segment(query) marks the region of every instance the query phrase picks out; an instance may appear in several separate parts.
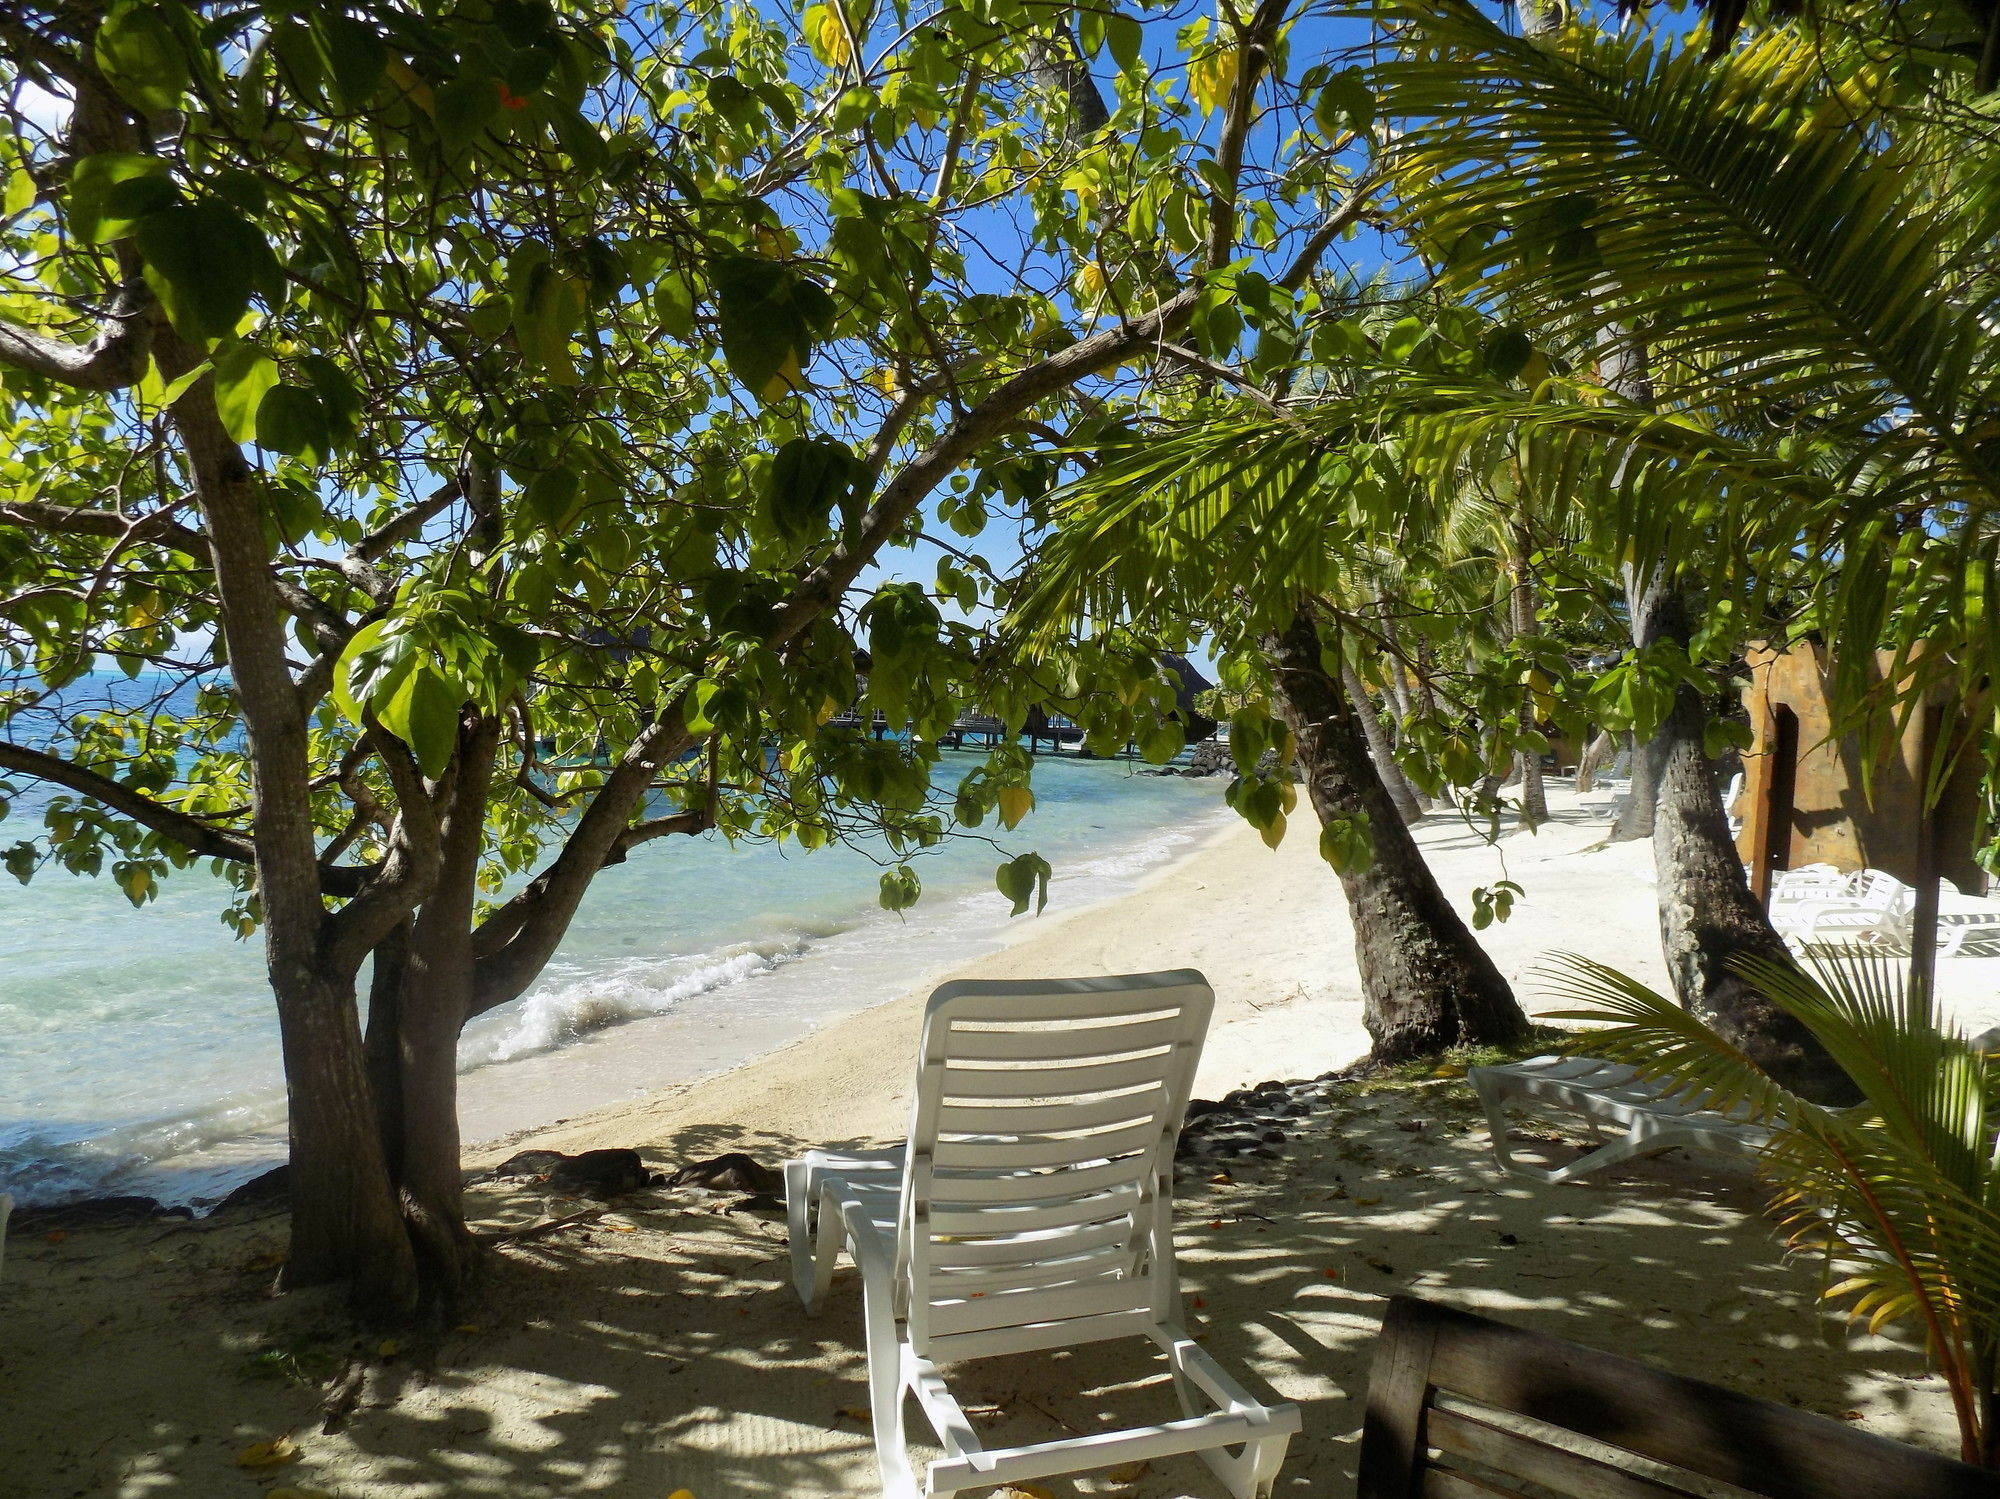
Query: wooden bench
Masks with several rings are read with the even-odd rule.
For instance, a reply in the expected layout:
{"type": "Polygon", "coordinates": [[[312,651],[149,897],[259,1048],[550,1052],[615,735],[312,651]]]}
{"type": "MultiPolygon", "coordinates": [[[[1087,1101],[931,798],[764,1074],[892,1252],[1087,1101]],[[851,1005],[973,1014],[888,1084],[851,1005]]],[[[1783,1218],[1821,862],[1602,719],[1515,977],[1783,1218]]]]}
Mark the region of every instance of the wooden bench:
{"type": "Polygon", "coordinates": [[[1392,1299],[1372,1366],[1360,1461],[1358,1499],[1762,1499],[2000,1499],[2000,1475],[1790,1408],[1619,1357],[1408,1297],[1392,1299]]]}

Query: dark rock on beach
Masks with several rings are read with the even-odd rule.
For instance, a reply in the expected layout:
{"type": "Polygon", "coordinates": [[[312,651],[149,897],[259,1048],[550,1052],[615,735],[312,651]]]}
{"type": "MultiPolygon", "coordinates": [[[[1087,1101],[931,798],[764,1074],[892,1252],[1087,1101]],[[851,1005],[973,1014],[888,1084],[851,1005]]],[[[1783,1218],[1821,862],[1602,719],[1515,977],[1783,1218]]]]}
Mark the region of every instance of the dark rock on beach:
{"type": "Polygon", "coordinates": [[[727,1190],[782,1197],[784,1186],[782,1174],[741,1152],[731,1152],[720,1156],[686,1165],[667,1178],[665,1185],[671,1188],[701,1188],[711,1190],[727,1190]]]}
{"type": "Polygon", "coordinates": [[[9,1232],[23,1234],[63,1229],[140,1223],[162,1218],[191,1219],[195,1216],[193,1209],[185,1206],[166,1206],[150,1196],[117,1195],[87,1199],[65,1204],[17,1209],[9,1224],[9,1232]]]}
{"type": "Polygon", "coordinates": [[[532,1178],[544,1180],[556,1190],[609,1199],[650,1186],[652,1178],[636,1150],[628,1148],[605,1148],[572,1155],[550,1150],[528,1150],[510,1157],[491,1172],[494,1178],[532,1178]]]}

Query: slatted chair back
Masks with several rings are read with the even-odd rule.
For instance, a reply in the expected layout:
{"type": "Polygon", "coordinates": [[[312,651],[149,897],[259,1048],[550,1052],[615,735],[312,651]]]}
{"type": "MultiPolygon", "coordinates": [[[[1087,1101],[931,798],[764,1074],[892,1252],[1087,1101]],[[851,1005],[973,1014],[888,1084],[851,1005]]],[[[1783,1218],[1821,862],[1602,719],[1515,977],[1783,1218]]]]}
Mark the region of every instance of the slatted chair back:
{"type": "Polygon", "coordinates": [[[2000,1475],[1792,1409],[1623,1358],[1411,1298],[1392,1299],[1371,1370],[1357,1499],[2000,1499],[2000,1475]]]}
{"type": "Polygon", "coordinates": [[[1175,1146],[1212,1008],[1213,994],[1199,972],[1176,972],[1065,980],[955,982],[939,988],[927,1007],[899,1214],[897,1270],[913,1350],[933,1360],[983,1356],[1132,1335],[1178,1312],[1171,1241],[1171,1177],[1175,1146]]]}

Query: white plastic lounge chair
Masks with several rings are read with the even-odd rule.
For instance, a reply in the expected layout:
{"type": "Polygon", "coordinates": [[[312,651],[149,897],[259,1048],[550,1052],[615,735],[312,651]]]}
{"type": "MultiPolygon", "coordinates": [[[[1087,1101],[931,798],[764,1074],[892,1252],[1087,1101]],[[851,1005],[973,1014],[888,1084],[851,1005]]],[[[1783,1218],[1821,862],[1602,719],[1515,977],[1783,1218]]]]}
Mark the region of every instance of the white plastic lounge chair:
{"type": "Polygon", "coordinates": [[[1185,970],[1144,975],[1038,981],[954,982],[937,989],[926,1006],[908,1147],[876,1152],[813,1151],[785,1168],[795,1284],[810,1313],[820,1308],[843,1245],[861,1271],[875,1445],[886,1499],[944,1495],[1182,1453],[1199,1453],[1237,1499],[1266,1499],[1300,1419],[1294,1405],[1265,1406],[1246,1392],[1182,1329],[1171,1233],[1172,1160],[1213,1001],[1203,975],[1185,970]],[[1143,1335],[1165,1351],[1185,1419],[987,1452],[939,1372],[943,1362],[1143,1335]],[[945,1450],[918,1481],[904,1440],[903,1409],[913,1394],[945,1450]]]}
{"type": "Polygon", "coordinates": [[[1679,1147],[1753,1158],[1770,1142],[1770,1131],[1743,1119],[1705,1108],[1703,1097],[1669,1096],[1669,1080],[1640,1080],[1633,1067],[1592,1058],[1543,1056],[1519,1062],[1470,1069],[1470,1077],[1483,1103],[1496,1156],[1507,1171],[1550,1184],[1560,1184],[1631,1159],[1679,1147]],[[1510,1146],[1504,1104],[1528,1101],[1552,1104],[1583,1115],[1600,1147],[1566,1166],[1550,1170],[1515,1159],[1510,1146]],[[1601,1127],[1608,1124],[1625,1130],[1620,1138],[1606,1140],[1601,1127]]]}
{"type": "Polygon", "coordinates": [[[1892,946],[1908,943],[1914,891],[1887,872],[1865,868],[1847,877],[1837,889],[1816,881],[1791,883],[1774,892],[1769,914],[1773,928],[1797,945],[1831,942],[1859,942],[1892,946]]]}

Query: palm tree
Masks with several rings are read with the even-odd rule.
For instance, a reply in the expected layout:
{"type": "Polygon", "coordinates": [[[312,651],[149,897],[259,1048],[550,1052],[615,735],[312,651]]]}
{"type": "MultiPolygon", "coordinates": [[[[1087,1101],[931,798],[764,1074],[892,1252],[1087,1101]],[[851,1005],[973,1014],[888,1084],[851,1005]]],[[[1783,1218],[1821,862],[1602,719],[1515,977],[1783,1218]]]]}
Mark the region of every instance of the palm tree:
{"type": "Polygon", "coordinates": [[[1569,956],[1554,973],[1554,988],[1577,1005],[1549,1016],[1592,1024],[1575,1047],[1630,1063],[1647,1077],[1668,1078],[1722,1109],[1740,1108],[1775,1132],[1758,1169],[1775,1190],[1773,1206],[1793,1248],[1823,1255],[1829,1272],[1825,1294],[1874,1331],[1891,1322],[1914,1322],[1953,1399],[1964,1461],[2000,1467],[2000,1065],[1943,1018],[1931,996],[1905,984],[1903,970],[1877,954],[1817,963],[1817,978],[1792,965],[1743,960],[1744,977],[1807,1029],[1851,1081],[1863,1101],[1851,1109],[1831,1109],[1788,1089],[1739,1047],[1671,1000],[1616,970],[1569,956]]]}

